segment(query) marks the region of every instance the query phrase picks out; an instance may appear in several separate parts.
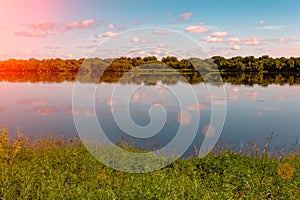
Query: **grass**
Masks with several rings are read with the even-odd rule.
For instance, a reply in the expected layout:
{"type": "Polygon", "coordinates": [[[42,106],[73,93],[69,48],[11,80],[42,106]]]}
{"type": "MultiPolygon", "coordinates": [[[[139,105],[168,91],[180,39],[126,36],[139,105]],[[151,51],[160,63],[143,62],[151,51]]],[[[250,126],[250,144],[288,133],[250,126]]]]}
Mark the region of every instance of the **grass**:
{"type": "Polygon", "coordinates": [[[185,160],[179,160],[160,170],[148,173],[140,174],[127,173],[114,170],[102,164],[93,157],[82,145],[79,140],[67,140],[48,138],[33,139],[27,140],[20,132],[15,140],[10,139],[7,129],[3,128],[0,135],[0,199],[300,199],[300,156],[295,152],[279,158],[265,156],[260,154],[253,157],[227,151],[211,154],[203,158],[192,158],[185,160]]]}

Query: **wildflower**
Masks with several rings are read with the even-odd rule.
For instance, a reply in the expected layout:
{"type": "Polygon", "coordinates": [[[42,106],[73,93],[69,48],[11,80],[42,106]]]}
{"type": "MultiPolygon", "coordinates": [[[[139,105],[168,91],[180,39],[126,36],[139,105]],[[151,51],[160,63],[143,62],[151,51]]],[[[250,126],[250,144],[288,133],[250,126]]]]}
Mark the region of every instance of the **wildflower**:
{"type": "Polygon", "coordinates": [[[278,167],[278,173],[280,177],[284,179],[288,179],[292,178],[294,173],[294,169],[291,163],[287,162],[283,163],[280,163],[278,167]]]}

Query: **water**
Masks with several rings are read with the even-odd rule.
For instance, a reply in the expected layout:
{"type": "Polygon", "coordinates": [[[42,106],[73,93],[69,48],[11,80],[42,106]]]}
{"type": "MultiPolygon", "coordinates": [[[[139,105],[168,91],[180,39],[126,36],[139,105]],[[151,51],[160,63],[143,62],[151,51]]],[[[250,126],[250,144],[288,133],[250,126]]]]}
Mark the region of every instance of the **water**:
{"type": "MultiPolygon", "coordinates": [[[[79,101],[79,106],[72,108],[72,97],[75,82],[47,83],[8,82],[2,81],[0,85],[1,100],[0,105],[0,124],[4,125],[9,128],[10,132],[14,133],[19,126],[24,134],[36,136],[47,135],[58,135],[62,134],[68,137],[77,136],[73,115],[80,117],[86,121],[85,131],[93,130],[97,133],[97,128],[88,122],[96,118],[109,140],[115,143],[119,141],[128,141],[138,147],[157,149],[170,143],[175,136],[180,126],[186,127],[184,135],[179,140],[184,140],[193,126],[199,127],[195,138],[188,151],[192,153],[194,145],[199,147],[204,138],[206,128],[210,121],[212,104],[216,109],[224,105],[227,109],[224,127],[219,138],[246,144],[250,141],[264,142],[272,133],[276,136],[272,144],[279,147],[288,147],[300,137],[300,114],[298,105],[300,101],[300,85],[280,85],[270,84],[266,87],[258,86],[232,85],[226,82],[224,86],[226,93],[225,99],[210,95],[204,82],[192,85],[180,81],[170,86],[159,82],[155,85],[148,85],[133,83],[124,84],[116,83],[76,83],[85,88],[79,101]],[[167,115],[161,128],[160,121],[155,122],[158,130],[156,136],[144,131],[139,133],[129,133],[130,127],[120,128],[114,119],[113,113],[123,120],[131,120],[141,127],[151,124],[149,112],[150,107],[153,112],[153,119],[163,119],[164,111],[167,115]],[[185,98],[184,108],[180,109],[178,100],[172,91],[177,90],[186,91],[189,86],[196,92],[197,104],[185,98]],[[130,112],[130,119],[126,118],[127,107],[130,112]],[[90,105],[93,100],[95,104],[95,112],[90,105]],[[89,98],[89,93],[94,95],[93,99],[89,98]],[[195,119],[200,116],[200,123],[195,119]],[[115,89],[114,97],[110,96],[115,89]]],[[[222,86],[213,86],[209,86],[219,91],[222,86]]],[[[210,134],[215,134],[213,129],[210,134]]]]}

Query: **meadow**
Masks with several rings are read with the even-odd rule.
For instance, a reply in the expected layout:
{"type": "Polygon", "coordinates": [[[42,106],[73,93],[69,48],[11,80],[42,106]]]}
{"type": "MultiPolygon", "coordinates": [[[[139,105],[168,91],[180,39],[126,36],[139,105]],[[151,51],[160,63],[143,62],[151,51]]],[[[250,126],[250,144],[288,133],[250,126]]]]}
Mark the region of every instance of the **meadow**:
{"type": "Polygon", "coordinates": [[[203,158],[180,159],[164,168],[150,173],[134,174],[115,170],[102,164],[90,154],[78,139],[69,140],[61,138],[26,138],[18,128],[17,137],[11,138],[7,129],[3,126],[0,136],[0,199],[7,199],[300,199],[300,158],[296,151],[279,155],[270,156],[253,147],[243,154],[233,151],[223,150],[216,153],[212,153],[203,158]]]}

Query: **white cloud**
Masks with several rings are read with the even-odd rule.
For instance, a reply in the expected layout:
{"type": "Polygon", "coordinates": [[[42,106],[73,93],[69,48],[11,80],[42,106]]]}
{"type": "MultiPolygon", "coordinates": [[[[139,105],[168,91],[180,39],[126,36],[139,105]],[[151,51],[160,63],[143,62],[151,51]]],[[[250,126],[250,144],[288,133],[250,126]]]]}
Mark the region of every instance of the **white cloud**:
{"type": "Polygon", "coordinates": [[[185,29],[185,32],[200,33],[204,33],[210,31],[206,28],[201,26],[191,25],[193,26],[190,26],[185,29]]]}

